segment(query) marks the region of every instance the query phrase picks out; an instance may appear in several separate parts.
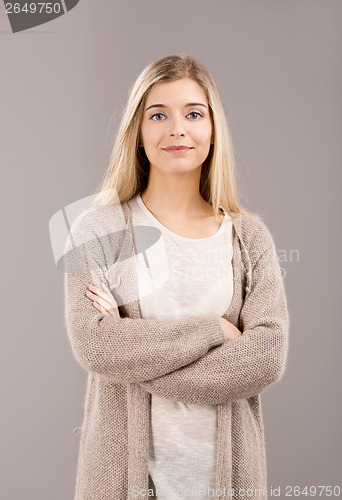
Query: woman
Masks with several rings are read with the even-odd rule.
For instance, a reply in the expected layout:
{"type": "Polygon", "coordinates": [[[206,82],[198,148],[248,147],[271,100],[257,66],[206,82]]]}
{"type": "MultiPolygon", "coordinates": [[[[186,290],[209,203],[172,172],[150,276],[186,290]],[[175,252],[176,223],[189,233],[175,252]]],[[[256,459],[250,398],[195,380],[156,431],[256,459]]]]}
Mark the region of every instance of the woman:
{"type": "Polygon", "coordinates": [[[152,497],[165,500],[190,496],[194,498],[267,498],[267,481],[265,449],[260,393],[283,376],[287,359],[289,320],[286,297],[272,234],[259,217],[244,210],[238,200],[234,176],[234,155],[229,131],[216,85],[204,66],[192,57],[173,55],[154,62],[141,73],[132,89],[114,146],[109,170],[96,199],[74,222],[66,249],[69,266],[65,278],[66,325],[75,357],[89,373],[78,465],[75,500],[127,499],[152,497]]]}

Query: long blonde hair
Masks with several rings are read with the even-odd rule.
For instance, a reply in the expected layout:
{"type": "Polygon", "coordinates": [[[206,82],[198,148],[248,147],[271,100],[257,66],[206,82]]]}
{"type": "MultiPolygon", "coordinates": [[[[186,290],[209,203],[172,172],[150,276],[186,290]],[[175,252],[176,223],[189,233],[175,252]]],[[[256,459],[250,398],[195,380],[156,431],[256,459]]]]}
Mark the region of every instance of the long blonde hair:
{"type": "Polygon", "coordinates": [[[261,219],[258,214],[250,212],[243,208],[238,198],[236,182],[236,165],[232,140],[226,118],[217,87],[213,79],[203,64],[191,56],[182,54],[163,57],[147,66],[138,77],[130,90],[128,101],[125,108],[111,154],[110,163],[104,178],[94,199],[86,208],[111,204],[119,202],[123,203],[140,194],[147,188],[149,173],[149,162],[144,150],[140,145],[141,140],[140,129],[146,100],[151,88],[160,83],[174,81],[184,78],[190,78],[197,82],[203,89],[208,100],[210,115],[213,126],[213,142],[208,155],[202,166],[200,182],[200,194],[214,208],[214,215],[218,216],[220,206],[233,217],[238,214],[246,214],[261,219]]]}

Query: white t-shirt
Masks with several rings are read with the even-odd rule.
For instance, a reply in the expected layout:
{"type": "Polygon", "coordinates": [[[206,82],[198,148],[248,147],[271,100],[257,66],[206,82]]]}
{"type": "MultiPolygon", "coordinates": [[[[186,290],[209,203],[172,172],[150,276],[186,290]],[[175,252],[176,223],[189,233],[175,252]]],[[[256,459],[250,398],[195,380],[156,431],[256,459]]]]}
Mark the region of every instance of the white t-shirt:
{"type": "MultiPolygon", "coordinates": [[[[220,317],[229,307],[233,292],[232,247],[232,218],[226,213],[219,229],[215,235],[206,238],[194,239],[181,236],[168,229],[155,218],[138,195],[128,202],[132,212],[133,231],[138,253],[136,264],[138,293],[142,319],[174,319],[189,316],[195,317],[216,315],[220,317]],[[139,233],[138,226],[145,226],[144,230],[139,233]]],[[[209,489],[215,490],[217,423],[217,405],[207,405],[187,404],[151,394],[151,420],[149,466],[149,473],[155,485],[158,500],[169,500],[189,498],[200,500],[213,496],[209,489]]]]}

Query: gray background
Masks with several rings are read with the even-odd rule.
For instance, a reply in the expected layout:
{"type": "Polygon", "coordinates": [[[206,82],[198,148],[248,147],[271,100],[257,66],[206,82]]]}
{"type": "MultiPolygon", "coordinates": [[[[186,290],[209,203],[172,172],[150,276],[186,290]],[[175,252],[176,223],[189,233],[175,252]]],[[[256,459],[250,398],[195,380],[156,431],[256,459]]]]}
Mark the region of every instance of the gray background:
{"type": "Polygon", "coordinates": [[[30,31],[12,34],[3,3],[0,7],[1,116],[2,312],[2,396],[1,497],[10,500],[69,500],[73,499],[79,440],[72,430],[82,423],[87,374],[73,357],[64,326],[63,275],[55,266],[49,235],[49,220],[59,209],[94,192],[107,168],[111,146],[132,83],[146,65],[164,55],[183,52],[197,57],[208,67],[220,89],[237,153],[241,198],[248,208],[262,214],[285,260],[282,264],[291,317],[290,350],[285,379],[265,391],[262,396],[268,466],[269,487],[281,486],[281,498],[286,498],[286,486],[341,485],[341,379],[340,362],[341,332],[339,311],[340,289],[337,273],[340,250],[339,190],[341,151],[341,1],[323,0],[171,1],[81,1],[70,13],[30,31]]]}

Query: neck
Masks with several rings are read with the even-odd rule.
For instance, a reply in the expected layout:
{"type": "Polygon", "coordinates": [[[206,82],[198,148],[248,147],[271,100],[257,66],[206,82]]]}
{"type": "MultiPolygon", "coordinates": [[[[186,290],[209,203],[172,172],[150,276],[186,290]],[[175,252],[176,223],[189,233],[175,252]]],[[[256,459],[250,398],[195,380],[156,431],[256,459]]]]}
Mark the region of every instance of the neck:
{"type": "Polygon", "coordinates": [[[161,177],[159,173],[154,170],[150,170],[149,180],[147,188],[141,195],[142,200],[148,209],[155,215],[165,218],[181,219],[195,217],[201,215],[207,215],[212,212],[210,205],[206,202],[200,194],[199,189],[201,167],[199,169],[188,174],[180,173],[182,174],[173,173],[168,175],[164,173],[161,177]]]}

